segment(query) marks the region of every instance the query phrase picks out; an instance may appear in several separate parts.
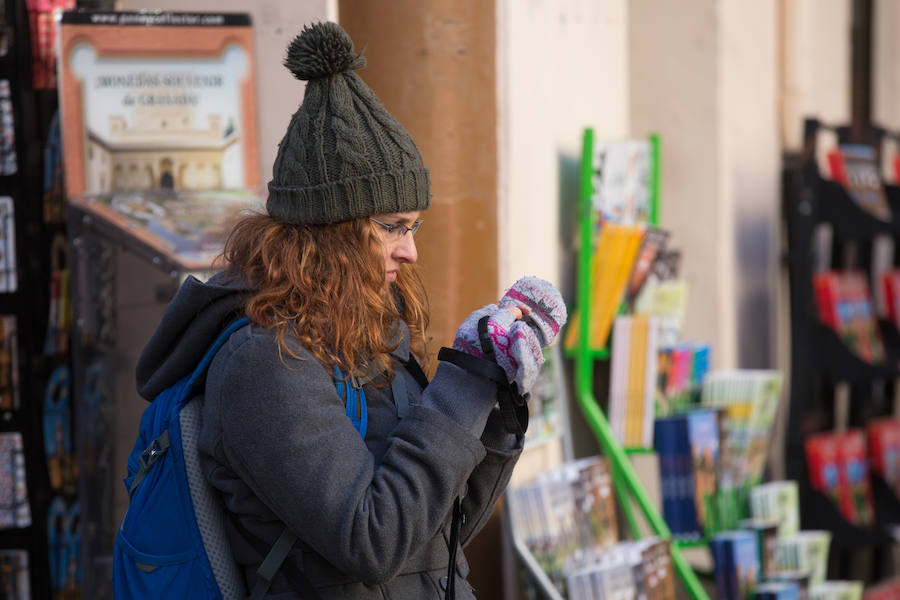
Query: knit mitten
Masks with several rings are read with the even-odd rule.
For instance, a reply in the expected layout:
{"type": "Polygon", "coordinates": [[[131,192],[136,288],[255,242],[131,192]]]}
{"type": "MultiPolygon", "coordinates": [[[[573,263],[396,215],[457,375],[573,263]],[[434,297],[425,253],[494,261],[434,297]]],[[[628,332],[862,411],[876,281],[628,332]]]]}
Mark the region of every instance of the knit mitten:
{"type": "MultiPolygon", "coordinates": [[[[485,354],[482,350],[479,340],[478,329],[478,323],[483,317],[493,315],[499,311],[497,304],[491,304],[473,312],[464,321],[457,330],[453,345],[453,348],[480,358],[486,358],[485,354]]],[[[503,312],[508,313],[512,318],[512,312],[503,308],[503,312]]]]}
{"type": "Polygon", "coordinates": [[[478,357],[486,357],[480,344],[477,326],[481,317],[489,316],[487,324],[488,333],[492,342],[496,362],[504,369],[509,381],[515,381],[520,394],[530,393],[544,360],[541,347],[549,345],[556,336],[566,320],[566,309],[560,293],[549,283],[533,276],[518,280],[501,300],[500,305],[489,305],[471,314],[459,328],[453,347],[478,357]],[[522,320],[516,320],[514,314],[508,309],[512,306],[522,307],[525,314],[522,320]]]}
{"type": "Polygon", "coordinates": [[[541,347],[546,347],[551,344],[567,320],[567,311],[561,294],[551,283],[536,277],[525,277],[518,280],[504,295],[499,304],[501,308],[512,306],[526,307],[527,312],[523,320],[538,334],[541,347]]]}

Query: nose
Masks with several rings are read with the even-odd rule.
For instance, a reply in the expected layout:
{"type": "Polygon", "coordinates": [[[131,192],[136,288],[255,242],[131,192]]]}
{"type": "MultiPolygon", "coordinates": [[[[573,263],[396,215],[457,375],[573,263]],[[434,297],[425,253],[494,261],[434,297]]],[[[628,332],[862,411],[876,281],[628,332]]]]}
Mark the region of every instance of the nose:
{"type": "Polygon", "coordinates": [[[408,232],[396,244],[392,253],[392,257],[396,262],[415,263],[417,260],[417,250],[413,235],[408,232]]]}

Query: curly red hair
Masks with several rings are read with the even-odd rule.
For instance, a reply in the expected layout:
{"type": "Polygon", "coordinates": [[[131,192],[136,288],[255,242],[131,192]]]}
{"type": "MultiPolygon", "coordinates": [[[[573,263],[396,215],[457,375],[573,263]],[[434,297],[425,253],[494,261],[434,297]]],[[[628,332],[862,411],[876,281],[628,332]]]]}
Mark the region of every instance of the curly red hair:
{"type": "Polygon", "coordinates": [[[222,257],[229,264],[229,271],[245,280],[253,292],[244,311],[253,323],[275,330],[280,351],[299,358],[287,345],[285,336],[289,332],[326,366],[337,365],[354,375],[382,371],[394,376],[389,354],[398,344],[393,329],[397,318],[402,319],[409,327],[411,348],[420,360],[425,360],[425,331],[428,321],[427,301],[423,283],[414,265],[402,264],[394,284],[386,283],[381,243],[367,218],[327,225],[301,225],[282,222],[264,214],[251,214],[240,218],[228,236],[222,257]]]}

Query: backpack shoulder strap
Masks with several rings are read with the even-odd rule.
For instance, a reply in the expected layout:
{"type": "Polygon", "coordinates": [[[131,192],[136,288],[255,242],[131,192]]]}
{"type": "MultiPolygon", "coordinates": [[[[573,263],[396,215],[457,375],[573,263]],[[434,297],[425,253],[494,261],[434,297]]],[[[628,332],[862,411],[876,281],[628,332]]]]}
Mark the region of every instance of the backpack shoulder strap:
{"type": "Polygon", "coordinates": [[[210,364],[218,351],[227,340],[232,333],[250,323],[250,318],[243,316],[233,322],[217,337],[191,375],[186,387],[189,393],[193,388],[204,376],[210,364]]]}
{"type": "Polygon", "coordinates": [[[357,430],[364,440],[367,429],[367,421],[368,411],[365,393],[362,386],[354,376],[349,374],[338,366],[333,365],[333,381],[337,394],[345,402],[345,414],[357,430]]]}
{"type": "MultiPolygon", "coordinates": [[[[250,322],[247,317],[241,317],[229,325],[216,339],[206,352],[201,360],[191,373],[182,387],[183,379],[176,384],[178,390],[175,407],[180,411],[190,399],[198,393],[196,389],[204,379],[206,372],[215,355],[231,334],[250,322]]],[[[166,453],[170,445],[170,439],[168,429],[164,429],[159,436],[152,440],[142,453],[139,460],[139,468],[130,481],[126,480],[129,496],[131,496],[156,462],[160,458],[166,453]]]]}

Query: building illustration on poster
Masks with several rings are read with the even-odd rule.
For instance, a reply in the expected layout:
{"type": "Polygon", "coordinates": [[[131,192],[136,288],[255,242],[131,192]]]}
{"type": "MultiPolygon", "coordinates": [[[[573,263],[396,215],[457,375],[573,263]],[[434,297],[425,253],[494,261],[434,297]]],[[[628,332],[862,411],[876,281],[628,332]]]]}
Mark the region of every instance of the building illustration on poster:
{"type": "Polygon", "coordinates": [[[221,57],[207,60],[185,60],[176,67],[170,61],[132,60],[125,64],[118,60],[98,58],[90,44],[82,44],[74,49],[71,59],[74,75],[81,80],[85,96],[86,118],[86,193],[95,193],[139,189],[199,189],[238,188],[246,185],[243,178],[238,83],[245,75],[247,56],[240,47],[229,46],[221,57]]]}
{"type": "MultiPolygon", "coordinates": [[[[60,100],[66,127],[63,133],[67,195],[110,193],[128,190],[189,190],[250,188],[259,185],[253,78],[252,33],[247,15],[223,14],[219,20],[156,19],[152,24],[128,19],[141,13],[115,13],[101,14],[65,13],[61,21],[61,77],[60,100]]],[[[178,13],[159,13],[156,17],[186,16],[178,13]]]]}

